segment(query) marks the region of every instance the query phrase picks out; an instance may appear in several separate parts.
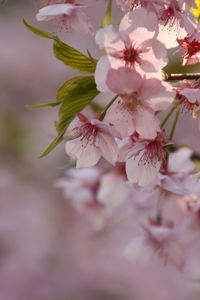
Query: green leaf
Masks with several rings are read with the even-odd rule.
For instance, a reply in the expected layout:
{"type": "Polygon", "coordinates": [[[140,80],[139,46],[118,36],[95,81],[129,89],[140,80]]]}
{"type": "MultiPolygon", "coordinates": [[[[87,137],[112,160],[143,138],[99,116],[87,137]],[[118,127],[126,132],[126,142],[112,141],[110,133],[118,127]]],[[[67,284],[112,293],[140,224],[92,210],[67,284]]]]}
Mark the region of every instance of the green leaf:
{"type": "Polygon", "coordinates": [[[76,114],[80,112],[97,96],[99,92],[96,88],[95,79],[94,81],[94,76],[78,76],[69,80],[59,89],[62,93],[60,92],[59,96],[59,101],[63,100],[59,112],[59,120],[55,124],[56,130],[57,128],[58,135],[48,147],[40,157],[43,157],[50,153],[63,139],[63,137],[69,125],[74,118],[76,114]]]}
{"type": "Polygon", "coordinates": [[[23,24],[31,31],[37,35],[43,38],[51,39],[56,40],[58,38],[55,32],[51,33],[47,32],[32,26],[28,24],[25,20],[24,18],[23,20],[23,24]]]}
{"type": "Polygon", "coordinates": [[[40,156],[40,158],[42,158],[49,154],[53,149],[61,143],[63,139],[64,133],[61,134],[54,139],[47,148],[40,156]]]}
{"type": "Polygon", "coordinates": [[[49,33],[45,31],[41,30],[30,25],[23,19],[23,22],[26,27],[31,31],[37,35],[43,38],[52,39],[54,40],[53,48],[55,57],[63,62],[63,63],[72,68],[79,71],[89,73],[94,73],[96,68],[96,63],[97,61],[91,57],[88,57],[83,54],[77,50],[70,46],[60,40],[56,33],[49,33]]]}
{"type": "Polygon", "coordinates": [[[97,113],[95,112],[100,112],[104,109],[103,108],[100,104],[93,102],[92,102],[89,104],[93,111],[93,112],[97,113]]]}
{"type": "Polygon", "coordinates": [[[54,107],[60,104],[59,102],[51,102],[53,103],[38,104],[28,105],[24,106],[27,108],[34,109],[41,108],[54,107]]]}
{"type": "Polygon", "coordinates": [[[195,0],[196,8],[191,8],[190,10],[195,17],[196,22],[199,23],[200,23],[200,0],[195,0]]]}
{"type": "Polygon", "coordinates": [[[65,82],[58,90],[56,96],[56,98],[58,102],[62,102],[64,100],[65,96],[69,95],[68,94],[69,89],[71,88],[73,89],[75,83],[83,77],[84,76],[78,76],[74,77],[65,82]]]}
{"type": "Polygon", "coordinates": [[[59,133],[66,129],[73,119],[77,113],[81,112],[98,94],[99,92],[96,88],[95,79],[94,81],[94,76],[80,76],[70,87],[66,93],[59,112],[59,120],[56,125],[56,127],[59,133]]]}
{"type": "Polygon", "coordinates": [[[112,0],[109,0],[106,12],[102,23],[102,27],[108,26],[108,25],[112,23],[112,0]]]}
{"type": "Polygon", "coordinates": [[[95,73],[96,65],[95,61],[89,58],[77,50],[57,39],[54,43],[53,47],[56,58],[60,60],[65,64],[76,70],[83,72],[91,73],[95,73]]]}

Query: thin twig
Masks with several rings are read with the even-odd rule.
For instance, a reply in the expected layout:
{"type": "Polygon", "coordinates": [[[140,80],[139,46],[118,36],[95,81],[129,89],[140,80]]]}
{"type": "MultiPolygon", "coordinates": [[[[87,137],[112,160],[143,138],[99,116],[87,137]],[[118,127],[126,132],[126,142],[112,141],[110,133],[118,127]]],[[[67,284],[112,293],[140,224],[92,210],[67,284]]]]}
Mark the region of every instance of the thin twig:
{"type": "Polygon", "coordinates": [[[171,130],[169,138],[169,140],[172,140],[173,138],[176,127],[180,112],[180,110],[178,109],[175,116],[173,124],[171,130]]]}
{"type": "Polygon", "coordinates": [[[175,81],[187,79],[190,80],[195,80],[200,79],[200,73],[194,73],[178,74],[168,74],[165,72],[163,72],[163,80],[166,81],[175,81]]]}
{"type": "Polygon", "coordinates": [[[105,116],[107,111],[114,102],[118,97],[118,95],[117,95],[115,96],[114,96],[110,102],[106,105],[103,111],[100,116],[99,120],[103,121],[101,120],[103,120],[105,116]]]}
{"type": "Polygon", "coordinates": [[[161,130],[167,122],[170,117],[176,108],[176,106],[173,106],[166,116],[162,122],[160,128],[161,126],[161,130]]]}

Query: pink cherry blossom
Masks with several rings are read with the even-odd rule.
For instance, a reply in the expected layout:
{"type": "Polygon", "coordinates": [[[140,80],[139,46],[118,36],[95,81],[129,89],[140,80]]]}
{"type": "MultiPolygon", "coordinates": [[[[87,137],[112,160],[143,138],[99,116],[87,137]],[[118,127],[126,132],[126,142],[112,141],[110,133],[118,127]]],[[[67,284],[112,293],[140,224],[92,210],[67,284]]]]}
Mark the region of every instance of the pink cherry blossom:
{"type": "Polygon", "coordinates": [[[159,203],[162,198],[162,202],[170,201],[168,200],[172,198],[174,203],[176,198],[179,202],[180,195],[185,196],[191,195],[192,193],[196,195],[200,195],[199,174],[189,174],[194,170],[195,164],[191,161],[191,157],[192,151],[188,148],[181,148],[174,153],[170,153],[168,158],[168,162],[160,171],[154,181],[150,185],[143,187],[138,187],[133,186],[133,194],[140,195],[138,200],[134,198],[134,202],[138,205],[144,206],[148,208],[152,206],[152,194],[153,196],[153,202],[155,208],[155,203],[159,203]]]}
{"type": "Polygon", "coordinates": [[[70,169],[66,174],[66,178],[62,178],[56,181],[55,187],[62,188],[65,196],[67,200],[72,200],[75,208],[79,211],[82,212],[86,205],[87,206],[88,206],[94,202],[96,198],[96,194],[98,187],[101,174],[99,170],[96,168],[88,168],[84,169],[70,169]]]}
{"type": "Polygon", "coordinates": [[[130,149],[125,160],[126,160],[126,171],[128,179],[131,182],[136,183],[141,186],[145,186],[151,183],[155,179],[161,168],[165,162],[166,158],[166,151],[165,146],[170,143],[163,140],[163,134],[160,134],[156,139],[152,140],[145,140],[140,142],[131,148],[130,149]]]}
{"type": "Polygon", "coordinates": [[[167,169],[158,174],[159,180],[160,180],[159,184],[162,190],[164,190],[173,194],[180,195],[190,195],[191,193],[195,193],[199,194],[200,190],[198,174],[189,174],[194,170],[195,164],[191,161],[191,157],[192,151],[188,148],[181,148],[173,154],[172,152],[169,156],[167,169]]]}
{"type": "Polygon", "coordinates": [[[143,8],[139,8],[125,15],[120,24],[118,29],[112,25],[110,25],[98,31],[96,35],[96,43],[102,48],[106,50],[107,55],[102,57],[98,62],[95,74],[98,89],[102,91],[107,91],[107,87],[105,87],[105,83],[108,69],[111,68],[117,69],[121,67],[133,68],[141,74],[148,74],[153,73],[153,77],[161,77],[161,69],[166,65],[167,61],[165,46],[154,37],[157,24],[158,26],[156,15],[153,13],[149,13],[143,8]]]}
{"type": "Polygon", "coordinates": [[[195,165],[192,161],[191,158],[192,154],[192,150],[189,148],[184,147],[172,153],[170,153],[168,161],[168,171],[172,173],[182,173],[187,174],[193,171],[195,167],[195,165]]]}
{"type": "Polygon", "coordinates": [[[176,88],[178,100],[180,102],[182,109],[183,112],[187,112],[191,113],[193,118],[197,118],[198,120],[198,127],[200,131],[200,110],[199,112],[200,104],[200,80],[199,80],[192,82],[192,83],[186,80],[181,81],[177,87],[176,85],[176,88]]]}
{"type": "Polygon", "coordinates": [[[112,134],[117,134],[116,133],[109,124],[100,121],[96,119],[92,119],[89,121],[86,117],[79,113],[80,124],[73,129],[75,135],[73,140],[67,142],[65,148],[66,153],[73,158],[77,160],[76,166],[79,168],[90,167],[95,165],[99,160],[101,156],[102,156],[112,164],[116,163],[118,150],[117,145],[114,138],[112,134]]]}
{"type": "Polygon", "coordinates": [[[105,120],[108,122],[113,124],[122,137],[131,136],[135,131],[144,138],[152,139],[156,137],[158,131],[160,131],[158,118],[155,115],[154,111],[165,109],[173,102],[175,94],[172,90],[170,86],[155,78],[144,79],[137,73],[134,70],[125,68],[120,68],[117,70],[111,69],[108,73],[107,84],[110,90],[115,93],[120,95],[120,100],[115,103],[108,111],[105,120]],[[145,126],[148,122],[149,126],[145,126]]]}
{"type": "Polygon", "coordinates": [[[198,33],[194,33],[182,39],[179,39],[177,40],[180,46],[185,50],[181,57],[183,61],[182,65],[184,66],[187,65],[195,64],[200,62],[200,34],[198,33]]]}
{"type": "Polygon", "coordinates": [[[129,194],[129,190],[126,184],[125,183],[127,180],[126,174],[123,165],[118,165],[110,172],[104,174],[101,178],[101,179],[97,196],[98,201],[108,207],[113,207],[117,206],[127,199],[127,198],[129,194]]]}
{"type": "Polygon", "coordinates": [[[188,17],[187,10],[184,10],[182,5],[180,1],[174,0],[169,0],[167,1],[162,1],[161,3],[162,5],[158,7],[157,11],[157,15],[160,22],[158,33],[158,39],[164,43],[167,49],[168,48],[173,48],[178,46],[177,38],[178,39],[183,39],[186,35],[191,34],[194,32],[195,26],[192,22],[188,17]]]}
{"type": "Polygon", "coordinates": [[[200,216],[200,196],[193,193],[189,195],[187,195],[185,196],[180,198],[179,202],[182,209],[193,214],[196,214],[199,218],[200,216]]]}
{"type": "Polygon", "coordinates": [[[159,10],[158,15],[160,21],[163,22],[164,26],[168,26],[170,28],[168,29],[176,28],[174,29],[178,31],[182,26],[186,31],[186,32],[190,33],[193,31],[194,27],[187,16],[186,11],[183,10],[180,1],[174,0],[167,0],[169,1],[164,1],[161,9],[159,10]]]}
{"type": "Polygon", "coordinates": [[[76,5],[75,0],[66,0],[64,3],[60,1],[54,1],[54,3],[52,3],[44,7],[39,10],[36,16],[37,21],[49,21],[54,20],[58,22],[58,24],[59,24],[67,28],[71,27],[71,28],[80,33],[86,34],[90,34],[93,33],[92,26],[90,22],[88,17],[83,10],[83,8],[87,7],[85,5],[77,4],[76,5]]]}
{"type": "Polygon", "coordinates": [[[99,169],[95,168],[88,168],[86,169],[71,169],[66,172],[66,176],[56,181],[55,187],[62,189],[64,195],[67,201],[72,201],[74,207],[79,213],[83,214],[92,226],[94,230],[99,230],[103,227],[104,223],[104,205],[97,200],[97,194],[101,177],[101,173],[99,169]]]}
{"type": "Polygon", "coordinates": [[[180,235],[181,231],[179,231],[174,227],[172,222],[168,221],[163,224],[159,224],[156,220],[150,219],[148,225],[142,225],[143,232],[144,233],[134,239],[129,245],[126,250],[126,255],[129,259],[134,260],[139,258],[146,248],[145,257],[149,256],[150,258],[155,257],[154,252],[160,258],[163,264],[170,263],[177,266],[178,268],[182,268],[184,264],[184,258],[183,247],[181,242],[180,235]]]}

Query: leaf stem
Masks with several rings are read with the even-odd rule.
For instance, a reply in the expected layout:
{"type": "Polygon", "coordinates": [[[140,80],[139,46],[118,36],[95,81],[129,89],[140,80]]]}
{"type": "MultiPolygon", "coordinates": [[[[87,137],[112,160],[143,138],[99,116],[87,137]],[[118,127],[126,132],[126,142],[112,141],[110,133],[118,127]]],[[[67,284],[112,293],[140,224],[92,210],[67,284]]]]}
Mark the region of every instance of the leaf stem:
{"type": "Polygon", "coordinates": [[[104,118],[107,112],[107,111],[118,97],[118,95],[117,95],[115,96],[114,96],[110,102],[104,107],[104,109],[101,114],[99,119],[101,122],[104,118]]]}
{"type": "Polygon", "coordinates": [[[95,112],[99,111],[100,113],[103,109],[103,107],[97,103],[96,102],[92,102],[89,104],[93,111],[95,112]]]}
{"type": "Polygon", "coordinates": [[[180,112],[180,109],[178,109],[175,116],[172,126],[170,133],[169,139],[172,140],[173,138],[176,127],[180,112]]]}

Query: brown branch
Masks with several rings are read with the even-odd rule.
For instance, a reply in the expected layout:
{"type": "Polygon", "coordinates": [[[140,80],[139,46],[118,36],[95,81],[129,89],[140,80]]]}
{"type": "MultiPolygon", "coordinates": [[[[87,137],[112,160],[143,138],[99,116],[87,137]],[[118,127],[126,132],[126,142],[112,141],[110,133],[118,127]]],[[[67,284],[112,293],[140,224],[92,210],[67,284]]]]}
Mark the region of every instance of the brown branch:
{"type": "Polygon", "coordinates": [[[187,79],[190,80],[195,80],[200,79],[200,73],[194,73],[178,74],[168,74],[165,72],[162,73],[163,79],[165,81],[175,81],[187,79]]]}

